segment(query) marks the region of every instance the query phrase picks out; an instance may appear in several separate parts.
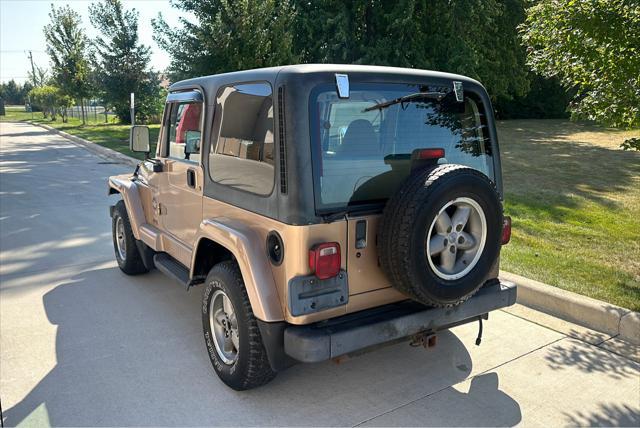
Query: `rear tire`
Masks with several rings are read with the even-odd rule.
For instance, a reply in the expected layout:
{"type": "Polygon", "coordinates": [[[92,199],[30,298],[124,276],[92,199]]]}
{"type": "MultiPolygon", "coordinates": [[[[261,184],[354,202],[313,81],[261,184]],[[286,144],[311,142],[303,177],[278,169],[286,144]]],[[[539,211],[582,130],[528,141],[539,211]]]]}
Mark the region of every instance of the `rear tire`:
{"type": "Polygon", "coordinates": [[[112,221],[112,236],[116,259],[119,267],[126,275],[136,275],[148,272],[148,270],[145,266],[137,246],[135,237],[134,237],[124,201],[120,200],[115,206],[112,221]]]}
{"type": "Polygon", "coordinates": [[[275,377],[276,373],[271,369],[256,319],[253,313],[237,262],[225,261],[214,266],[207,276],[202,301],[202,318],[205,343],[213,367],[220,379],[234,390],[246,390],[258,387],[267,383],[275,377]]]}

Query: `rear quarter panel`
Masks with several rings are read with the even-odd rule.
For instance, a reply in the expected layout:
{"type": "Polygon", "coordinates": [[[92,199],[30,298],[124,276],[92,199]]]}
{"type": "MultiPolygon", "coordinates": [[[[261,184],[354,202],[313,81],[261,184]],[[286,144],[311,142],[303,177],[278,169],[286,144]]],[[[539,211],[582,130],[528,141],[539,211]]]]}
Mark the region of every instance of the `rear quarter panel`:
{"type": "MultiPolygon", "coordinates": [[[[261,257],[267,258],[266,241],[269,231],[277,231],[284,241],[284,261],[278,266],[268,263],[282,311],[285,320],[293,324],[306,324],[374,306],[404,299],[403,295],[391,288],[379,270],[375,248],[371,247],[363,261],[354,265],[354,269],[360,269],[359,273],[351,273],[349,267],[348,222],[338,221],[328,224],[323,223],[304,226],[289,225],[267,217],[209,198],[204,198],[203,211],[204,219],[229,219],[249,228],[254,231],[252,245],[260,250],[261,257]],[[308,258],[308,251],[315,244],[324,242],[338,242],[342,250],[341,267],[349,272],[350,302],[344,306],[303,316],[292,317],[288,309],[288,282],[293,277],[310,274],[308,258]]],[[[241,266],[242,272],[251,270],[251,266],[241,266]]],[[[260,287],[264,284],[251,284],[250,286],[260,287]]],[[[375,242],[375,236],[371,235],[371,243],[375,242]]],[[[263,294],[267,295],[270,291],[266,290],[263,294]]],[[[370,230],[375,234],[373,226],[370,230]]],[[[245,263],[239,259],[238,263],[245,263]]]]}

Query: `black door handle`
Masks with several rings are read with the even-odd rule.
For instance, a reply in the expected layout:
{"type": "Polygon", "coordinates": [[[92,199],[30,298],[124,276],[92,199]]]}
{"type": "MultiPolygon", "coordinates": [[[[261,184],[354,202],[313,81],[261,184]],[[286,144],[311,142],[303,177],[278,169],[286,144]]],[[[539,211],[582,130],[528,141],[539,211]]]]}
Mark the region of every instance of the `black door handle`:
{"type": "Polygon", "coordinates": [[[196,177],[195,172],[193,169],[189,169],[188,171],[187,169],[187,184],[189,187],[194,188],[196,187],[196,177]]]}

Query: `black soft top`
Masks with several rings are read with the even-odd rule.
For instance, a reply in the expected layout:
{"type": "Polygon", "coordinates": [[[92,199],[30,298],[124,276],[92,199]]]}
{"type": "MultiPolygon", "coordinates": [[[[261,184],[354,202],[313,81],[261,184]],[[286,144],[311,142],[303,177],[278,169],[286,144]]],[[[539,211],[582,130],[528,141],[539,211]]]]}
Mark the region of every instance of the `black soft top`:
{"type": "Polygon", "coordinates": [[[490,136],[493,145],[495,178],[498,191],[502,193],[501,169],[491,102],[484,87],[476,80],[460,75],[435,71],[378,66],[333,64],[301,64],[233,72],[201,77],[180,81],[170,86],[169,90],[174,93],[196,89],[202,92],[206,106],[202,153],[207,153],[211,144],[215,144],[220,115],[214,115],[216,94],[220,88],[227,85],[263,81],[272,85],[276,124],[274,128],[275,154],[275,183],[271,194],[262,196],[250,193],[214,182],[208,173],[208,156],[203,156],[202,162],[205,172],[205,195],[286,223],[300,225],[318,223],[324,221],[315,208],[311,149],[309,100],[313,90],[320,85],[336,84],[336,74],[347,74],[350,84],[365,83],[401,83],[451,86],[453,81],[462,82],[463,90],[475,93],[485,105],[490,136]]]}
{"type": "Polygon", "coordinates": [[[267,81],[275,83],[279,78],[285,80],[296,76],[318,74],[327,74],[344,73],[354,77],[370,76],[375,75],[386,80],[386,78],[403,81],[409,77],[411,81],[417,77],[420,81],[429,80],[459,81],[469,85],[483,87],[478,81],[462,75],[429,70],[366,65],[332,64],[299,64],[231,72],[193,78],[177,82],[170,86],[169,91],[176,91],[200,87],[207,88],[211,86],[218,86],[228,81],[267,81]]]}

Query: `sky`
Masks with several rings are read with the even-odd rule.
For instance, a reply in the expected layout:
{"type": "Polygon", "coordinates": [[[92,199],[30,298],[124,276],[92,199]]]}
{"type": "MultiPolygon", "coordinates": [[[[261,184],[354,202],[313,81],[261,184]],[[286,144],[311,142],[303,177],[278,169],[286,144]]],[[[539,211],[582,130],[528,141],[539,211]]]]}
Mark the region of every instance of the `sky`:
{"type": "MultiPolygon", "coordinates": [[[[22,83],[28,79],[28,73],[31,68],[28,56],[28,51],[32,51],[34,63],[41,67],[49,69],[49,58],[45,51],[45,40],[42,28],[49,22],[49,12],[53,3],[57,8],[67,4],[81,15],[82,22],[87,32],[88,37],[92,38],[96,36],[96,32],[89,22],[88,7],[91,1],[83,0],[0,0],[0,81],[4,82],[13,79],[22,83]]],[[[180,16],[185,16],[183,12],[171,7],[168,0],[123,0],[123,4],[126,9],[135,8],[139,13],[139,36],[142,43],[152,48],[151,63],[152,69],[163,70],[168,66],[170,59],[166,53],[159,48],[152,38],[151,18],[156,18],[160,11],[170,25],[177,25],[180,16]]]]}

